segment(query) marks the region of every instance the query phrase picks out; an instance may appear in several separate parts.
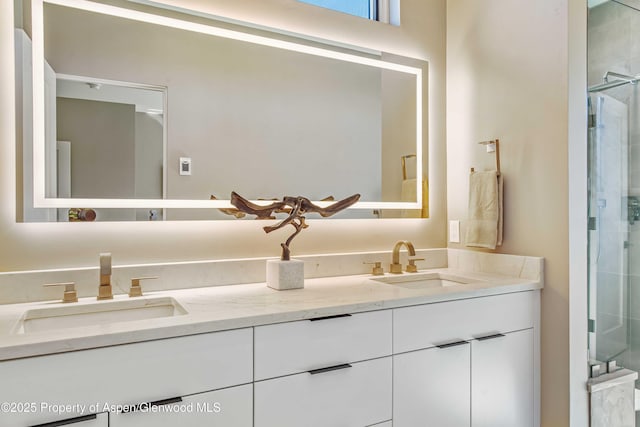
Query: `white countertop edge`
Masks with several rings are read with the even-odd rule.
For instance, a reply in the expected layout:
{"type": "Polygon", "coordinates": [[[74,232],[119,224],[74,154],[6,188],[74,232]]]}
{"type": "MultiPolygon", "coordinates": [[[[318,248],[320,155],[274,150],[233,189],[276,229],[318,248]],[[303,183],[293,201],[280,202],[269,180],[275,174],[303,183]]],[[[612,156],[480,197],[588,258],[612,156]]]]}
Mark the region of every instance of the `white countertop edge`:
{"type": "MultiPolygon", "coordinates": [[[[443,288],[415,290],[397,289],[392,285],[376,283],[371,275],[362,275],[313,279],[307,279],[305,289],[290,291],[277,291],[268,289],[264,283],[232,286],[156,292],[149,296],[172,296],[187,308],[192,314],[163,319],[154,319],[74,328],[54,332],[17,335],[0,335],[0,361],[24,358],[126,344],[259,326],[341,314],[362,312],[527,291],[543,289],[543,282],[481,273],[460,272],[461,275],[479,278],[485,282],[443,288]],[[237,307],[239,313],[224,317],[216,317],[216,312],[207,308],[207,302],[200,302],[201,299],[212,299],[215,303],[218,293],[232,299],[226,303],[232,308],[237,307]],[[318,297],[314,292],[346,292],[346,297],[355,295],[363,301],[345,303],[339,299],[345,295],[335,295],[335,301],[312,301],[318,297]],[[249,300],[241,307],[242,301],[252,298],[265,305],[254,310],[250,306],[257,303],[249,300]],[[276,302],[266,301],[271,296],[276,302]],[[296,297],[309,295],[309,299],[296,297]]],[[[39,303],[14,304],[17,313],[32,308],[39,303]]],[[[13,315],[12,322],[18,322],[19,316],[13,315]]],[[[453,271],[445,268],[428,271],[453,271]]]]}

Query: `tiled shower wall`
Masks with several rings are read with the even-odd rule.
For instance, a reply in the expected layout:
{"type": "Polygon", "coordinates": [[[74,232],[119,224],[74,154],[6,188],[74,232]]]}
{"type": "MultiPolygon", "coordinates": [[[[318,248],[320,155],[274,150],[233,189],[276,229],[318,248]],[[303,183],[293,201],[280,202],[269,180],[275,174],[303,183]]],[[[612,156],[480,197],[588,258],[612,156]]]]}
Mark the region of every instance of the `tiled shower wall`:
{"type": "Polygon", "coordinates": [[[613,71],[633,75],[640,74],[640,11],[636,10],[613,1],[608,1],[602,5],[589,9],[588,26],[588,82],[589,86],[602,82],[602,77],[606,71],[613,71]]]}
{"type": "MultiPolygon", "coordinates": [[[[589,10],[588,27],[588,76],[589,86],[599,84],[607,70],[633,76],[640,75],[640,11],[613,1],[609,1],[589,10]]],[[[628,300],[629,327],[628,342],[628,350],[617,358],[622,365],[640,372],[640,221],[628,222],[629,233],[621,232],[618,237],[628,241],[627,259],[622,261],[622,270],[627,269],[629,275],[628,300]]],[[[607,90],[607,94],[628,105],[629,147],[628,180],[629,196],[640,197],[640,84],[635,84],[607,90]]],[[[616,249],[605,245],[616,245],[616,236],[607,236],[600,241],[600,254],[616,249]]],[[[623,216],[627,207],[621,200],[623,216]]],[[[603,174],[619,172],[603,170],[603,174]]]]}

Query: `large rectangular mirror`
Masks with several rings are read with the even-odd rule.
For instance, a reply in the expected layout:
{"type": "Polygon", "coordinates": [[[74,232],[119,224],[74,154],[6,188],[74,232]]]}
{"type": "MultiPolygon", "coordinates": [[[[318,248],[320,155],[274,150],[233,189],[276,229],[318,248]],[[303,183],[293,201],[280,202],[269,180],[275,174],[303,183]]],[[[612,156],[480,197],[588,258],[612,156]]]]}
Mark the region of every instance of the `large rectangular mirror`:
{"type": "MultiPolygon", "coordinates": [[[[198,16],[121,1],[90,2],[82,0],[30,0],[31,31],[16,32],[22,39],[22,84],[27,85],[32,74],[33,162],[29,172],[30,148],[22,147],[26,173],[32,174],[24,179],[25,206],[32,202],[36,220],[69,220],[85,208],[97,211],[99,220],[226,219],[231,190],[256,201],[298,194],[319,201],[360,193],[363,197],[343,217],[425,217],[427,203],[423,148],[423,132],[426,62],[377,52],[347,48],[219,22],[198,16]]],[[[29,205],[24,216],[29,221],[29,205]]]]}

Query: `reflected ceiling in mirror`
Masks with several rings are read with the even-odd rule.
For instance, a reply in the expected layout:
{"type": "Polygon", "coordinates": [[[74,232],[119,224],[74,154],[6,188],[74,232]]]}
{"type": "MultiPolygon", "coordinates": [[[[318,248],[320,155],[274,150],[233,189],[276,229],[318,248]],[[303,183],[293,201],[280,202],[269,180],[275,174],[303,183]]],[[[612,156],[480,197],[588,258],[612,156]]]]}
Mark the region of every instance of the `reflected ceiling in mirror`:
{"type": "MultiPolygon", "coordinates": [[[[384,54],[377,55],[274,36],[270,37],[220,27],[171,12],[153,13],[116,6],[79,0],[33,0],[34,128],[34,205],[40,208],[65,208],[83,206],[94,208],[230,208],[228,195],[235,190],[254,200],[280,198],[285,195],[302,195],[318,202],[330,196],[337,200],[354,193],[362,194],[361,201],[352,208],[367,211],[366,217],[381,209],[414,209],[422,207],[423,183],[422,159],[423,79],[426,63],[384,54]],[[162,178],[161,187],[143,194],[135,191],[135,176],[140,174],[137,163],[128,183],[105,177],[93,191],[90,187],[67,197],[51,191],[58,179],[51,171],[51,152],[57,141],[69,141],[62,118],[52,121],[56,111],[39,107],[47,104],[46,78],[39,71],[50,68],[57,77],[60,90],[71,80],[87,83],[132,82],[119,85],[167,91],[162,106],[163,135],[162,161],[154,176],[162,178]],[[190,162],[189,174],[181,173],[185,158],[190,162]],[[58,123],[53,131],[45,129],[50,122],[58,123]],[[405,163],[400,158],[408,155],[417,155],[405,163]]],[[[167,219],[226,218],[222,210],[213,215],[172,209],[162,217],[167,219]]],[[[119,178],[125,179],[118,163],[103,157],[103,161],[119,178]]],[[[125,145],[121,134],[109,134],[106,126],[100,137],[125,145]]],[[[69,98],[58,93],[58,111],[68,109],[59,98],[69,98]]],[[[136,153],[135,138],[126,151],[136,153]]],[[[71,156],[71,169],[81,160],[71,156]]],[[[90,169],[97,167],[88,161],[83,166],[90,169]]]]}

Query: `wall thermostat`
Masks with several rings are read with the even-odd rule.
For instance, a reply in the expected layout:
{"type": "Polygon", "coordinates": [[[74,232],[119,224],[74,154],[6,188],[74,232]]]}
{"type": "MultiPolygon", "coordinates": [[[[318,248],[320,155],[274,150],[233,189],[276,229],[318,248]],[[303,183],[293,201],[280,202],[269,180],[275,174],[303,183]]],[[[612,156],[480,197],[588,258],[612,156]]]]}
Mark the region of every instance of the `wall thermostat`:
{"type": "Polygon", "coordinates": [[[180,173],[180,175],[191,175],[191,164],[192,162],[191,158],[184,157],[180,157],[179,167],[180,173]]]}

